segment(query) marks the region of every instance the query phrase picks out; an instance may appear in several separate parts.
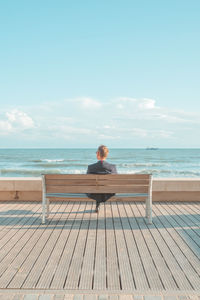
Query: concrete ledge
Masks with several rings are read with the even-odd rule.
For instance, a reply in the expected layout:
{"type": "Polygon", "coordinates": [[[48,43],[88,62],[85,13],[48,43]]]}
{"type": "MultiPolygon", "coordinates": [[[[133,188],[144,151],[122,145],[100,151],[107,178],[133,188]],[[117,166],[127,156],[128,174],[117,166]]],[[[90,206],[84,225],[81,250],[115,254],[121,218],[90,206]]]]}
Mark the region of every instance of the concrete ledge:
{"type": "MultiPolygon", "coordinates": [[[[200,201],[200,178],[153,178],[153,201],[200,201]]],[[[14,201],[41,201],[42,197],[42,181],[40,177],[11,177],[7,178],[3,177],[0,177],[0,201],[7,201],[11,200],[14,201]]]]}

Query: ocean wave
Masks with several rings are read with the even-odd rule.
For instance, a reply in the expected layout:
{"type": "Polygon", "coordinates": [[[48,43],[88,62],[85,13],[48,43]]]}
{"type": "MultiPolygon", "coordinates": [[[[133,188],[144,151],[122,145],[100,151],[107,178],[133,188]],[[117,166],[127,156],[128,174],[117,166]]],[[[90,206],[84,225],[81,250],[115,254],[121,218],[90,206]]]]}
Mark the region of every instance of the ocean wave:
{"type": "Polygon", "coordinates": [[[16,177],[25,176],[35,176],[37,177],[42,175],[43,174],[81,174],[85,174],[86,172],[86,170],[74,169],[63,170],[63,169],[27,169],[19,169],[15,168],[17,169],[4,169],[0,170],[0,176],[4,176],[7,177],[12,176],[16,177]]]}
{"type": "MultiPolygon", "coordinates": [[[[42,175],[40,174],[85,174],[86,172],[86,168],[70,168],[68,169],[54,168],[28,169],[13,168],[11,169],[1,169],[0,172],[0,176],[9,177],[18,177],[22,176],[26,177],[30,176],[37,177],[42,175]]],[[[121,174],[140,174],[138,173],[147,174],[153,174],[154,177],[200,177],[200,171],[198,170],[180,170],[166,169],[144,168],[140,169],[132,168],[128,169],[122,168],[118,168],[118,173],[121,174]]]]}
{"type": "Polygon", "coordinates": [[[200,170],[178,170],[180,171],[176,171],[173,173],[183,175],[187,175],[200,176],[200,170]]]}
{"type": "Polygon", "coordinates": [[[88,164],[82,163],[60,163],[54,162],[56,163],[47,163],[49,164],[44,163],[32,164],[28,164],[24,165],[25,167],[30,168],[30,167],[33,168],[38,168],[38,167],[50,169],[48,168],[55,168],[60,167],[58,168],[74,167],[82,167],[87,168],[88,164]]]}
{"type": "Polygon", "coordinates": [[[51,163],[52,162],[62,162],[66,160],[63,159],[38,159],[34,160],[29,160],[32,162],[38,163],[43,162],[51,163]]]}
{"type": "Polygon", "coordinates": [[[70,162],[80,162],[80,160],[74,159],[34,159],[32,160],[28,160],[28,162],[32,163],[36,163],[38,165],[41,163],[50,164],[52,163],[53,164],[65,162],[67,163],[70,162]]]}
{"type": "Polygon", "coordinates": [[[145,163],[140,162],[138,163],[124,163],[118,164],[119,167],[123,167],[127,168],[132,167],[152,167],[157,166],[159,167],[168,166],[171,164],[167,163],[155,163],[157,162],[149,163],[151,162],[145,163]]]}

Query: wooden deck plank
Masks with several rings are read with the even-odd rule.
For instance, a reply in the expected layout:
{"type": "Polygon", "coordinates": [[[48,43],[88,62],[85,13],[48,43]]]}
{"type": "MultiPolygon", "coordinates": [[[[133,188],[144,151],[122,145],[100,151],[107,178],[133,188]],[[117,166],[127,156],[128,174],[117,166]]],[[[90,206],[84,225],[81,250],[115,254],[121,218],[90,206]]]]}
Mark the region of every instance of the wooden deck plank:
{"type": "MultiPolygon", "coordinates": [[[[171,224],[175,227],[169,230],[174,233],[175,231],[176,236],[175,240],[181,250],[189,262],[198,274],[200,274],[200,268],[199,259],[199,255],[196,256],[194,252],[187,245],[188,238],[185,233],[183,236],[183,229],[187,234],[188,230],[190,231],[196,229],[196,224],[193,222],[189,221],[189,225],[187,222],[187,218],[185,214],[184,217],[184,221],[179,223],[179,220],[176,216],[176,220],[174,224],[173,220],[174,222],[174,217],[170,217],[170,220],[172,220],[171,224]],[[177,226],[177,221],[180,226],[183,226],[182,229],[178,226],[178,229],[177,226]]],[[[181,213],[186,213],[186,212],[185,208],[181,210],[182,205],[178,204],[176,209],[173,205],[173,212],[177,213],[177,217],[179,213],[181,215],[183,214],[181,213]]],[[[195,247],[196,245],[196,241],[199,241],[200,237],[199,239],[195,237],[195,247]]],[[[197,254],[200,254],[200,245],[198,248],[199,250],[197,254]]],[[[172,208],[171,204],[168,209],[172,208]]],[[[164,208],[160,208],[161,211],[164,208]]],[[[169,211],[171,210],[167,210],[167,214],[169,211]]],[[[190,246],[192,245],[189,242],[190,246]]],[[[188,218],[189,220],[189,216],[188,214],[188,218]]]]}
{"type": "MultiPolygon", "coordinates": [[[[129,223],[131,227],[133,234],[137,244],[138,249],[144,268],[147,280],[148,280],[149,285],[150,289],[158,290],[162,290],[163,286],[161,281],[157,270],[155,267],[153,260],[146,244],[146,242],[138,225],[138,218],[142,218],[141,217],[138,213],[137,215],[136,205],[135,203],[131,203],[125,207],[127,215],[129,219],[129,223]]],[[[144,217],[142,217],[143,222],[144,221],[144,217]]]]}
{"type": "Polygon", "coordinates": [[[170,210],[169,205],[167,206],[163,206],[158,208],[163,210],[161,211],[166,215],[168,220],[170,220],[171,226],[174,227],[184,240],[196,255],[200,260],[200,249],[199,240],[198,236],[191,226],[186,223],[182,220],[181,220],[177,214],[175,215],[174,216],[174,212],[170,210]]]}
{"type": "Polygon", "coordinates": [[[198,245],[200,248],[200,229],[199,231],[200,225],[200,216],[193,217],[193,215],[188,213],[189,212],[185,209],[184,204],[179,204],[179,206],[170,206],[169,208],[177,214],[179,218],[177,219],[182,223],[179,223],[183,226],[186,226],[183,224],[187,224],[192,230],[195,234],[193,234],[194,240],[198,245]]]}
{"type": "Polygon", "coordinates": [[[188,226],[187,230],[184,229],[185,225],[184,223],[184,227],[181,227],[179,223],[177,222],[176,218],[173,218],[165,208],[165,206],[164,204],[161,208],[160,206],[157,208],[162,209],[163,214],[167,220],[170,224],[170,227],[174,228],[182,238],[184,241],[194,253],[200,260],[200,252],[199,247],[192,238],[192,236],[190,228],[188,226]]]}
{"type": "MultiPolygon", "coordinates": [[[[44,270],[53,251],[58,239],[62,229],[63,225],[64,222],[60,222],[64,213],[65,215],[65,210],[67,209],[67,205],[63,205],[63,203],[62,203],[59,208],[57,212],[57,216],[54,222],[53,223],[50,221],[52,225],[52,230],[47,242],[44,246],[38,257],[38,258],[33,267],[29,275],[31,286],[35,288],[40,277],[44,270]]],[[[28,280],[28,278],[26,284],[29,285],[28,280]]]]}
{"type": "MultiPolygon", "coordinates": [[[[199,275],[200,275],[200,266],[199,259],[194,253],[187,245],[183,239],[180,235],[176,228],[174,228],[170,222],[169,218],[167,215],[166,225],[166,229],[173,237],[179,247],[184,254],[187,258],[190,263],[199,275]]],[[[156,210],[156,206],[159,210],[160,205],[156,204],[155,208],[156,210]]],[[[158,209],[155,214],[159,215],[159,211],[158,209]]],[[[162,242],[161,245],[159,245],[160,250],[162,245],[162,242]]],[[[156,242],[158,239],[159,238],[156,238],[156,242]]],[[[162,206],[163,208],[163,205],[162,206]]],[[[143,207],[144,209],[144,206],[143,207]]],[[[162,252],[163,254],[163,251],[162,252]]]]}
{"type": "Polygon", "coordinates": [[[31,211],[35,211],[35,208],[38,212],[39,208],[36,203],[32,204],[28,203],[26,204],[20,205],[15,206],[15,209],[10,209],[6,212],[6,216],[4,219],[0,217],[1,225],[3,227],[0,227],[1,231],[0,232],[0,247],[3,247],[5,240],[9,240],[10,237],[11,239],[12,233],[16,233],[17,230],[23,227],[23,223],[24,219],[25,221],[29,219],[29,213],[31,213],[31,211]],[[14,227],[14,231],[12,230],[14,227]],[[5,238],[5,239],[2,238],[6,237],[5,238]]]}
{"type": "MultiPolygon", "coordinates": [[[[173,259],[176,260],[176,266],[178,263],[179,269],[178,273],[177,275],[181,276],[181,280],[177,283],[179,287],[179,288],[183,289],[184,288],[188,290],[192,290],[191,281],[191,276],[194,277],[192,281],[196,286],[195,282],[197,282],[200,280],[197,278],[197,274],[193,269],[183,254],[181,250],[176,243],[176,240],[172,233],[172,236],[167,229],[169,225],[165,217],[157,215],[156,223],[155,221],[154,223],[160,232],[161,232],[164,239],[169,248],[172,252],[171,258],[170,259],[170,263],[173,259]]],[[[156,204],[153,211],[157,212],[157,207],[160,204],[156,204]]],[[[178,267],[173,271],[177,271],[178,267]]],[[[167,217],[170,218],[170,216],[167,217]]]]}
{"type": "MultiPolygon", "coordinates": [[[[18,203],[9,203],[6,205],[5,203],[4,207],[5,211],[4,209],[0,214],[0,240],[2,239],[7,232],[11,229],[13,223],[13,226],[15,226],[16,220],[13,216],[15,215],[16,211],[18,211],[18,209],[21,209],[22,205],[18,203]]],[[[30,203],[29,204],[30,206],[30,203]]]]}
{"type": "MultiPolygon", "coordinates": [[[[143,235],[150,252],[155,265],[157,269],[165,290],[177,290],[177,285],[175,280],[173,277],[173,268],[168,265],[168,256],[164,255],[163,251],[161,251],[162,246],[164,242],[163,240],[157,231],[155,226],[153,225],[147,225],[142,219],[138,218],[138,224],[143,235]]],[[[143,204],[136,204],[135,209],[137,209],[141,216],[141,217],[144,215],[145,209],[143,204]]]]}
{"type": "MultiPolygon", "coordinates": [[[[40,214],[36,219],[32,218],[32,223],[28,229],[28,230],[24,232],[24,234],[19,243],[17,243],[10,253],[6,257],[1,265],[4,269],[1,268],[2,271],[4,271],[2,276],[0,278],[0,287],[3,288],[7,287],[10,281],[11,281],[15,274],[19,273],[19,275],[22,271],[21,266],[29,252],[32,250],[35,240],[33,240],[34,233],[37,233],[37,229],[39,228],[40,224],[40,214]]],[[[38,207],[39,209],[39,204],[38,207]]]]}
{"type": "Polygon", "coordinates": [[[34,287],[35,288],[40,275],[43,270],[43,269],[45,265],[47,257],[48,258],[55,243],[55,237],[58,224],[60,219],[63,212],[63,203],[59,203],[59,204],[55,206],[55,212],[52,213],[52,217],[51,214],[49,218],[49,223],[47,223],[47,227],[45,224],[44,226],[45,230],[44,231],[37,241],[33,250],[28,257],[28,259],[34,259],[34,263],[25,280],[22,286],[25,288],[30,288],[34,287]],[[35,260],[33,256],[37,256],[35,260]],[[55,219],[53,218],[56,217],[55,219]]]}
{"type": "Polygon", "coordinates": [[[71,261],[70,267],[67,275],[65,284],[64,288],[67,289],[78,289],[82,263],[83,261],[85,246],[87,240],[88,230],[91,212],[91,204],[87,203],[85,208],[85,212],[82,213],[83,217],[83,219],[80,228],[79,233],[76,244],[76,247],[73,254],[71,261]]]}
{"type": "Polygon", "coordinates": [[[120,283],[119,270],[116,244],[114,228],[112,214],[111,204],[107,203],[105,206],[105,211],[106,231],[106,248],[107,268],[107,288],[110,290],[120,290],[120,283]]]}
{"type": "Polygon", "coordinates": [[[122,223],[122,227],[123,229],[128,251],[131,265],[134,281],[135,281],[136,289],[143,290],[148,290],[149,288],[148,282],[146,277],[145,274],[143,264],[138,249],[137,244],[135,240],[130,226],[128,217],[126,213],[125,207],[129,207],[129,203],[117,203],[119,212],[121,219],[122,223]]]}
{"type": "MultiPolygon", "coordinates": [[[[0,251],[3,260],[0,264],[0,271],[5,267],[0,277],[0,282],[2,286],[14,289],[26,289],[25,283],[29,281],[29,289],[34,288],[48,290],[70,288],[81,290],[88,290],[88,296],[98,299],[99,295],[93,281],[94,272],[100,271],[99,282],[104,287],[105,297],[111,300],[115,295],[106,293],[106,291],[124,291],[136,293],[142,289],[147,292],[154,290],[159,292],[163,290],[176,292],[185,291],[198,293],[200,285],[199,277],[200,273],[199,249],[197,237],[199,237],[199,204],[194,203],[155,203],[153,207],[154,215],[152,225],[147,225],[143,217],[145,208],[145,203],[116,202],[108,202],[101,206],[99,216],[90,210],[95,207],[95,202],[82,203],[80,207],[78,202],[70,202],[60,203],[51,203],[52,208],[49,223],[41,225],[41,203],[19,203],[15,207],[5,202],[4,207],[0,208],[0,222],[1,220],[1,208],[5,227],[2,240],[7,241],[0,251]],[[127,289],[120,283],[121,278],[125,279],[123,272],[129,277],[125,264],[126,261],[131,273],[131,280],[136,284],[127,289]],[[172,287],[171,282],[176,282],[177,287],[172,287]],[[89,290],[93,290],[93,294],[89,294],[89,290]],[[4,221],[10,219],[8,223],[4,221]]],[[[120,294],[117,299],[126,295],[120,294]]],[[[85,297],[77,293],[76,296],[85,297]]],[[[1,221],[0,223],[0,235],[1,233],[1,221]]]]}
{"type": "MultiPolygon", "coordinates": [[[[21,203],[20,203],[16,201],[0,201],[0,214],[4,213],[5,212],[7,213],[11,208],[15,208],[16,206],[20,206],[21,203]]],[[[26,203],[28,202],[23,202],[26,203]]]]}
{"type": "MultiPolygon", "coordinates": [[[[36,225],[32,227],[32,230],[30,227],[30,233],[32,233],[32,235],[28,242],[23,249],[21,253],[20,250],[17,257],[16,255],[16,260],[13,261],[14,264],[17,264],[13,268],[12,272],[16,271],[16,273],[12,280],[11,286],[20,288],[23,283],[25,279],[28,275],[36,260],[37,260],[40,249],[37,245],[39,239],[45,232],[46,226],[41,225],[41,213],[38,217],[38,221],[39,227],[36,225]]],[[[55,209],[57,207],[58,209],[59,205],[55,205],[55,209]]],[[[8,274],[9,276],[9,271],[8,274]]]]}
{"type": "MultiPolygon", "coordinates": [[[[191,212],[193,211],[192,210],[188,208],[188,204],[186,203],[182,203],[182,202],[180,203],[176,203],[176,205],[172,206],[173,205],[168,205],[167,208],[168,208],[172,211],[174,211],[174,214],[177,215],[178,215],[178,220],[182,222],[182,224],[187,223],[187,225],[195,229],[196,228],[200,229],[200,217],[199,212],[195,214],[191,212]]],[[[199,231],[196,231],[197,235],[200,235],[199,231]]]]}
{"type": "Polygon", "coordinates": [[[186,208],[187,206],[187,212],[188,212],[194,216],[198,221],[198,225],[200,226],[199,221],[200,223],[200,206],[199,204],[197,205],[192,204],[194,203],[190,204],[192,203],[187,203],[186,208]]]}
{"type": "Polygon", "coordinates": [[[192,202],[192,206],[198,210],[199,213],[200,211],[200,203],[198,202],[192,202]]]}
{"type": "Polygon", "coordinates": [[[37,288],[42,289],[49,288],[59,262],[61,255],[64,250],[67,238],[66,233],[66,229],[69,227],[68,222],[69,217],[71,212],[73,211],[74,203],[65,203],[61,204],[65,207],[63,207],[64,212],[66,212],[59,222],[61,224],[59,229],[56,230],[60,231],[57,233],[60,234],[57,241],[55,246],[51,253],[49,254],[49,258],[47,263],[45,267],[37,284],[37,288]]]}
{"type": "MultiPolygon", "coordinates": [[[[29,236],[29,230],[30,226],[36,222],[38,217],[34,218],[34,212],[35,214],[34,210],[33,213],[29,214],[29,218],[25,218],[25,220],[22,216],[22,219],[20,227],[16,230],[15,228],[4,237],[7,239],[3,239],[2,246],[0,250],[0,261],[1,265],[0,272],[0,277],[4,273],[8,266],[13,260],[23,247],[26,242],[27,236],[29,236]],[[22,225],[27,226],[23,228],[22,229],[22,225]]],[[[39,209],[39,206],[37,206],[37,209],[39,209]]]]}
{"type": "MultiPolygon", "coordinates": [[[[191,231],[190,227],[189,226],[188,227],[186,222],[184,222],[185,234],[183,234],[183,231],[177,222],[172,218],[169,219],[172,220],[170,223],[174,228],[175,229],[171,229],[176,232],[176,241],[179,241],[180,246],[179,246],[184,254],[188,259],[190,262],[197,272],[199,275],[200,269],[200,264],[198,263],[200,258],[200,248],[193,239],[192,240],[190,236],[188,236],[188,230],[191,231]],[[185,246],[188,245],[187,247],[185,246]]],[[[187,215],[190,211],[190,207],[187,206],[189,205],[183,204],[185,210],[183,212],[187,213],[187,215]]],[[[192,224],[194,225],[191,225],[193,229],[197,227],[196,226],[196,224],[192,224]]],[[[199,228],[199,226],[197,225],[198,226],[197,228],[199,228]]],[[[179,206],[180,208],[180,203],[179,206]]]]}
{"type": "Polygon", "coordinates": [[[2,218],[1,217],[5,215],[12,214],[12,211],[16,209],[17,207],[21,207],[21,203],[17,202],[1,202],[0,200],[0,227],[1,225],[2,218]]]}
{"type": "Polygon", "coordinates": [[[122,289],[127,290],[133,290],[135,289],[135,285],[133,275],[131,270],[129,257],[128,255],[126,243],[123,232],[122,227],[120,216],[118,210],[117,204],[115,203],[112,207],[114,225],[116,242],[117,248],[118,258],[119,262],[120,276],[122,289]]]}
{"type": "Polygon", "coordinates": [[[106,258],[105,231],[105,212],[104,203],[102,203],[98,214],[97,230],[96,245],[95,261],[94,270],[94,278],[93,289],[100,290],[105,290],[106,288],[106,258]]]}
{"type": "Polygon", "coordinates": [[[51,283],[51,288],[57,289],[61,289],[64,288],[65,282],[68,272],[74,250],[76,246],[76,243],[80,227],[82,220],[83,214],[79,212],[83,212],[85,208],[86,203],[75,203],[74,208],[73,207],[74,214],[70,214],[68,221],[69,223],[69,227],[66,231],[67,240],[64,251],[63,252],[61,257],[57,268],[51,283]]]}
{"type": "MultiPolygon", "coordinates": [[[[80,278],[79,289],[86,289],[91,290],[93,285],[94,266],[95,262],[95,254],[96,244],[97,224],[97,213],[92,213],[90,217],[89,231],[88,233],[83,263],[80,278]]],[[[94,212],[95,207],[95,203],[92,203],[92,209],[94,212]]]]}

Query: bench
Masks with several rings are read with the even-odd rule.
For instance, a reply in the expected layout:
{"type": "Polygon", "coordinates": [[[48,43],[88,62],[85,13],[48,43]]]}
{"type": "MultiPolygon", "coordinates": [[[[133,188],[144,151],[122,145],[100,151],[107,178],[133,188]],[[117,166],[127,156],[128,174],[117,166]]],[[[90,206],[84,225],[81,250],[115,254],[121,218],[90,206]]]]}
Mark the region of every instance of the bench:
{"type": "Polygon", "coordinates": [[[105,175],[97,174],[46,174],[42,176],[43,195],[42,198],[42,223],[44,224],[49,214],[49,205],[50,199],[54,200],[66,200],[66,199],[74,201],[88,201],[89,199],[86,195],[86,193],[116,193],[110,200],[119,201],[145,201],[146,205],[146,218],[148,219],[148,223],[152,223],[152,174],[107,174],[105,175]]]}

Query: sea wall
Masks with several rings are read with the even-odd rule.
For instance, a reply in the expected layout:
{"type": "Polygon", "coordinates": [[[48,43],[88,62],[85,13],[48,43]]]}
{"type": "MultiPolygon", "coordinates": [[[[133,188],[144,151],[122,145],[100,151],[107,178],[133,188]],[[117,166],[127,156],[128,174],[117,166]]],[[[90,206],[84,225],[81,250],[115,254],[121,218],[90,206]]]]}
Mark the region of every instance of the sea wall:
{"type": "MultiPolygon", "coordinates": [[[[153,201],[200,201],[200,178],[153,178],[153,201]]],[[[22,178],[16,177],[10,178],[0,177],[0,201],[41,201],[42,197],[42,182],[41,178],[33,177],[28,177],[22,178]]]]}

